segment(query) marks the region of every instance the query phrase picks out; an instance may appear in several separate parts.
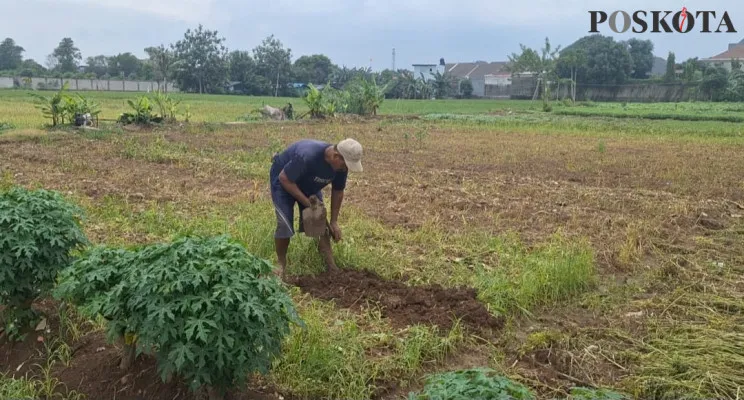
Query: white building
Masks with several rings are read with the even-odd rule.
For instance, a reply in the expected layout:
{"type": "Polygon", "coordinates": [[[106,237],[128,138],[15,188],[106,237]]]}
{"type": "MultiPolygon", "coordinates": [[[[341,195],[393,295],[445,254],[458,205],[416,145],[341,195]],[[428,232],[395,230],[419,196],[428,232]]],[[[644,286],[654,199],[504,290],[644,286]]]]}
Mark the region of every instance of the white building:
{"type": "Polygon", "coordinates": [[[436,73],[444,74],[445,68],[444,59],[440,59],[440,64],[413,64],[414,72],[414,78],[419,80],[422,76],[425,81],[433,80],[436,73]]]}
{"type": "Polygon", "coordinates": [[[473,88],[473,95],[477,97],[508,97],[508,93],[512,78],[511,73],[506,70],[507,62],[488,62],[482,61],[458,63],[446,63],[442,57],[439,64],[413,64],[414,70],[414,78],[419,79],[423,76],[426,81],[434,79],[434,75],[438,72],[444,75],[445,73],[457,81],[457,89],[463,80],[469,80],[473,88]]]}
{"type": "Polygon", "coordinates": [[[505,70],[506,62],[493,62],[477,61],[475,62],[453,63],[446,65],[446,69],[449,74],[459,80],[466,79],[470,80],[473,87],[473,95],[479,97],[490,97],[491,95],[487,93],[487,86],[492,88],[499,88],[497,97],[501,97],[506,93],[511,83],[511,74],[505,70]]]}

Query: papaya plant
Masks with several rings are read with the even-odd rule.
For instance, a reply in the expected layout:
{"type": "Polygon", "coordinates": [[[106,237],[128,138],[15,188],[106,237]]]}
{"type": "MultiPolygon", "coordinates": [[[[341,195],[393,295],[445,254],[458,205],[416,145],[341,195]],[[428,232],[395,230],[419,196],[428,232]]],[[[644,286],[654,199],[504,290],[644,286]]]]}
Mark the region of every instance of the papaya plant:
{"type": "Polygon", "coordinates": [[[81,228],[83,214],[80,208],[64,199],[59,193],[42,189],[30,190],[23,188],[12,188],[0,194],[0,275],[0,303],[6,307],[3,317],[6,331],[12,338],[23,339],[26,330],[35,326],[38,318],[37,313],[32,310],[31,305],[36,298],[53,286],[58,272],[69,265],[74,260],[73,253],[89,243],[81,228]]]}
{"type": "MultiPolygon", "coordinates": [[[[166,381],[177,375],[189,383],[191,390],[206,389],[211,399],[222,399],[228,389],[243,382],[251,372],[267,373],[276,357],[280,354],[282,341],[293,323],[304,327],[285,288],[272,273],[272,267],[267,261],[252,255],[241,245],[225,236],[212,237],[183,237],[172,242],[149,245],[127,250],[98,247],[87,253],[62,274],[55,296],[76,303],[87,316],[103,315],[109,321],[107,329],[109,340],[123,340],[126,351],[130,345],[136,347],[136,354],[147,353],[156,357],[161,378],[166,381]]],[[[122,368],[131,364],[132,351],[122,357],[122,368]]]]}
{"type": "Polygon", "coordinates": [[[535,396],[531,393],[527,387],[495,373],[495,371],[485,368],[475,368],[473,369],[454,371],[433,375],[427,378],[424,389],[420,394],[409,393],[408,400],[467,400],[472,399],[495,400],[534,400],[535,396]]]}

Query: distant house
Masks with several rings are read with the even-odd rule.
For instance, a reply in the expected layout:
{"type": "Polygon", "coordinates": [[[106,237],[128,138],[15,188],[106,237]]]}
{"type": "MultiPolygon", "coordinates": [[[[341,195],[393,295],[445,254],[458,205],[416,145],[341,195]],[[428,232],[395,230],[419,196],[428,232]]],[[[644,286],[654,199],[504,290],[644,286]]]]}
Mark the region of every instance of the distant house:
{"type": "Polygon", "coordinates": [[[511,84],[511,73],[504,70],[508,62],[495,62],[475,61],[477,62],[453,63],[449,63],[445,65],[446,72],[458,80],[467,79],[472,83],[473,89],[473,95],[479,97],[497,97],[508,96],[508,89],[511,84]]]}
{"type": "Polygon", "coordinates": [[[444,59],[440,59],[440,64],[413,64],[414,72],[414,78],[419,79],[423,78],[424,82],[425,81],[433,80],[437,72],[444,75],[445,69],[444,59]]]}
{"type": "Polygon", "coordinates": [[[744,61],[744,40],[737,43],[730,43],[727,50],[719,54],[712,57],[700,60],[701,61],[707,64],[715,66],[720,66],[731,72],[732,62],[735,60],[744,61]]]}

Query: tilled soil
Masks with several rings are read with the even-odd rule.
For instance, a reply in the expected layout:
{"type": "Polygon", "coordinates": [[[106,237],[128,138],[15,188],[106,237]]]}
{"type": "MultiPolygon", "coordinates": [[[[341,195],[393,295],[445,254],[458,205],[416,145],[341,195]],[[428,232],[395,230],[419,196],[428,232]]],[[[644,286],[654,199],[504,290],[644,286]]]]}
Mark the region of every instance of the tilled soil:
{"type": "MultiPolygon", "coordinates": [[[[119,370],[120,349],[105,342],[103,335],[95,334],[90,337],[79,346],[74,356],[73,362],[67,367],[61,367],[56,370],[57,378],[69,388],[85,394],[88,399],[129,399],[133,400],[166,399],[182,399],[186,400],[207,398],[204,394],[191,392],[186,384],[179,378],[166,383],[163,382],[157,369],[157,363],[153,356],[140,355],[127,372],[119,370]]],[[[266,400],[280,398],[276,395],[263,393],[251,390],[242,390],[226,393],[226,400],[266,400]]]]}
{"type": "Polygon", "coordinates": [[[504,324],[503,318],[495,317],[488,312],[483,304],[477,300],[477,294],[474,289],[465,287],[455,288],[445,288],[439,285],[410,287],[399,281],[388,281],[370,271],[343,269],[337,272],[330,272],[315,276],[293,277],[291,282],[316,298],[335,301],[340,307],[353,308],[363,306],[369,302],[379,304],[383,316],[398,328],[418,324],[436,325],[441,329],[450,329],[457,318],[463,324],[475,330],[481,330],[485,328],[500,329],[504,324]]]}

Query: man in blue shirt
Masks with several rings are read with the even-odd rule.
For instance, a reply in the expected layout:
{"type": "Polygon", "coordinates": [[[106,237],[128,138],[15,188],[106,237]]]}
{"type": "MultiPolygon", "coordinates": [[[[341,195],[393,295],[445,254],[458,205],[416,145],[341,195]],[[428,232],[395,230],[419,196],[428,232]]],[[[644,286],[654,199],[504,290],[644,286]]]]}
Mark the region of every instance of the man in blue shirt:
{"type": "MultiPolygon", "coordinates": [[[[323,198],[321,190],[330,183],[332,187],[330,229],[330,234],[336,242],[341,241],[341,231],[337,221],[349,171],[362,172],[361,158],[362,154],[362,146],[355,139],[345,139],[334,145],[323,141],[306,139],[293,143],[284,151],[274,156],[270,172],[270,181],[271,193],[277,219],[277,225],[274,237],[277,256],[280,269],[277,274],[283,276],[286,265],[286,256],[291,237],[294,235],[294,205],[298,205],[300,218],[299,231],[304,232],[302,221],[302,210],[311,206],[309,197],[315,195],[322,202],[323,198]]],[[[330,254],[330,240],[325,236],[319,244],[319,250],[323,251],[322,247],[326,246],[330,254]],[[323,239],[329,242],[324,243],[323,239]]],[[[329,269],[336,266],[328,264],[329,269]]]]}

